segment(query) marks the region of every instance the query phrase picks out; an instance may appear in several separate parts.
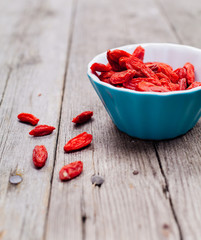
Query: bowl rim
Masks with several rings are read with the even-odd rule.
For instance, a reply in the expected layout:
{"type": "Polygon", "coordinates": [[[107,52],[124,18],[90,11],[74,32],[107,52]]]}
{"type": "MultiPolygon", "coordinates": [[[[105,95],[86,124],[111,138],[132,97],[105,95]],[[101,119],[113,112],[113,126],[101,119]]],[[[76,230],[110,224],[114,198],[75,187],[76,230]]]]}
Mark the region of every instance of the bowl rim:
{"type": "MultiPolygon", "coordinates": [[[[201,86],[188,90],[184,90],[165,92],[145,92],[137,91],[129,89],[123,88],[119,88],[101,81],[100,80],[95,74],[93,74],[90,68],[93,63],[94,63],[96,58],[103,56],[101,55],[106,55],[107,51],[106,51],[97,55],[88,63],[87,70],[87,74],[89,78],[98,84],[110,89],[113,90],[121,92],[143,95],[154,95],[165,96],[174,95],[191,94],[195,92],[201,91],[201,86]]],[[[124,46],[116,47],[109,50],[122,49],[127,48],[136,47],[140,45],[143,47],[150,46],[157,46],[157,45],[174,47],[181,48],[186,48],[193,51],[200,52],[201,54],[201,49],[194,47],[191,46],[174,43],[135,43],[137,44],[122,45],[124,46]]]]}

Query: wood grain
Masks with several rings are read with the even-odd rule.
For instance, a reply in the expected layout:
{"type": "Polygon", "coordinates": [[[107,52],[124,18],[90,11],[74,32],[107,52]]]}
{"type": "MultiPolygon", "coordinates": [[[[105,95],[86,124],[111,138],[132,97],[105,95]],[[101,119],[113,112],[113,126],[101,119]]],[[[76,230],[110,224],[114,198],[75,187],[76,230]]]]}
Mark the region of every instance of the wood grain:
{"type": "Polygon", "coordinates": [[[17,115],[21,112],[29,112],[34,114],[40,118],[40,124],[49,124],[57,127],[59,122],[66,62],[66,58],[70,28],[72,8],[72,1],[55,1],[51,0],[41,1],[33,0],[35,1],[17,1],[14,3],[11,1],[0,1],[1,17],[1,32],[2,54],[0,60],[1,69],[0,76],[3,81],[0,86],[1,88],[0,127],[0,202],[0,228],[1,238],[6,240],[15,239],[23,240],[32,239],[37,240],[43,238],[46,215],[48,209],[49,197],[57,136],[57,129],[53,134],[40,138],[36,138],[30,137],[28,133],[32,128],[31,126],[18,122],[17,115]],[[40,170],[35,169],[32,163],[32,152],[35,145],[45,144],[49,155],[46,166],[40,170]],[[9,184],[9,176],[17,173],[23,176],[23,182],[16,186],[9,184]],[[67,23],[64,25],[60,23],[67,23]]]}
{"type": "Polygon", "coordinates": [[[180,239],[180,234],[172,210],[166,189],[166,184],[160,168],[153,143],[133,139],[118,131],[109,118],[105,110],[98,99],[86,76],[86,66],[90,59],[100,52],[109,48],[129,43],[143,41],[147,38],[151,41],[176,41],[174,34],[164,18],[157,9],[155,3],[151,1],[126,1],[122,2],[110,1],[103,1],[99,2],[79,0],[75,15],[75,24],[73,33],[71,50],[66,80],[59,135],[57,152],[47,227],[46,239],[60,239],[64,236],[69,239],[123,239],[133,239],[133,235],[140,239],[180,239]],[[62,150],[66,141],[84,131],[94,134],[94,140],[90,147],[81,151],[65,155],[62,150]],[[59,182],[58,173],[62,165],[81,159],[84,163],[84,172],[78,178],[66,183],[59,182]],[[82,126],[76,127],[71,124],[72,117],[85,110],[94,110],[94,120],[82,126]],[[94,173],[99,174],[105,178],[105,182],[100,188],[92,186],[90,178],[94,173]],[[150,6],[147,14],[142,12],[146,5],[150,6]],[[140,172],[136,177],[132,173],[135,168],[140,172]],[[161,22],[155,25],[155,20],[161,17],[161,22]]]}

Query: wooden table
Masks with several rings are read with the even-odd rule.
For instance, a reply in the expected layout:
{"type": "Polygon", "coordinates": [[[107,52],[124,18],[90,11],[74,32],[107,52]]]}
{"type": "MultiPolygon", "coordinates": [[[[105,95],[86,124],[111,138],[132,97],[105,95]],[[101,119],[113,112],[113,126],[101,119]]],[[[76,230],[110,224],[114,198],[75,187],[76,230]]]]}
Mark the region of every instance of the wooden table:
{"type": "Polygon", "coordinates": [[[95,55],[108,49],[128,44],[144,42],[171,42],[190,45],[201,48],[201,2],[197,0],[188,1],[162,0],[109,0],[30,0],[6,1],[0,0],[0,153],[0,239],[7,240],[61,240],[65,239],[72,240],[161,240],[165,239],[184,240],[201,240],[201,121],[184,136],[168,141],[145,141],[134,139],[119,131],[110,119],[92,87],[86,75],[87,64],[95,55]],[[39,138],[33,138],[27,133],[33,128],[16,120],[19,112],[30,112],[39,117],[41,124],[48,124],[57,127],[53,134],[39,138]],[[93,133],[93,142],[87,149],[69,154],[64,153],[63,146],[69,139],[84,131],[93,133]],[[84,163],[84,172],[74,180],[62,183],[57,175],[62,165],[81,159],[84,163]],[[49,154],[46,166],[40,170],[35,169],[32,163],[32,153],[34,146],[45,144],[49,154]],[[71,122],[73,117],[85,110],[95,111],[93,121],[76,128],[71,122]],[[93,174],[98,174],[104,177],[105,181],[101,188],[93,186],[90,179],[93,174]],[[9,184],[9,177],[13,174],[22,174],[23,180],[20,185],[9,184]],[[139,171],[137,175],[132,174],[134,170],[139,171]]]}

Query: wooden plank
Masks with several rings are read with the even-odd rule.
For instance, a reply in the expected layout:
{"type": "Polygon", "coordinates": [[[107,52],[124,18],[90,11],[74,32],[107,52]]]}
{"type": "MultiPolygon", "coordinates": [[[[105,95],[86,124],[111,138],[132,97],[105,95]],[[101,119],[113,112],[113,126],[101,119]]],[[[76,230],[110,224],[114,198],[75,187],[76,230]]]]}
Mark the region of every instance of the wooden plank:
{"type": "MultiPolygon", "coordinates": [[[[200,139],[201,131],[201,121],[199,121],[195,127],[184,136],[168,141],[158,142],[156,145],[160,161],[168,187],[172,203],[182,234],[182,239],[200,239],[201,230],[201,217],[199,213],[201,210],[201,191],[200,182],[201,170],[200,166],[201,160],[201,156],[200,147],[201,143],[200,139]]],[[[164,1],[159,1],[159,5],[166,16],[171,26],[174,26],[174,30],[177,34],[180,43],[200,48],[201,47],[200,38],[200,19],[201,5],[199,1],[186,2],[180,1],[168,1],[168,4],[164,4],[164,1]]]]}
{"type": "Polygon", "coordinates": [[[47,227],[46,239],[63,239],[64,235],[68,239],[104,239],[108,240],[137,239],[180,239],[179,231],[166,190],[166,183],[158,162],[153,143],[133,139],[118,131],[109,118],[86,77],[86,65],[96,54],[109,48],[132,43],[150,41],[156,42],[176,41],[176,37],[152,0],[140,1],[105,1],[79,0],[77,8],[67,77],[62,111],[55,168],[53,179],[50,206],[47,227]],[[94,137],[93,143],[87,148],[81,151],[68,154],[63,153],[63,145],[71,138],[84,131],[92,133],[94,137]],[[78,178],[66,183],[59,182],[58,173],[62,165],[81,159],[84,163],[84,171],[78,178]],[[94,110],[94,120],[84,125],[77,127],[71,123],[72,118],[84,110],[94,110]],[[102,175],[106,180],[101,188],[91,186],[90,178],[94,173],[102,175]],[[135,176],[131,173],[135,169],[139,170],[139,175],[135,176]]]}
{"type": "Polygon", "coordinates": [[[58,1],[51,0],[41,1],[37,0],[29,1],[9,1],[0,1],[1,17],[1,49],[3,49],[3,57],[0,58],[0,66],[9,66],[11,72],[1,71],[0,78],[7,84],[1,84],[1,93],[0,122],[0,220],[0,239],[8,240],[13,239],[19,240],[30,239],[38,240],[43,238],[46,216],[48,208],[51,180],[54,162],[55,148],[57,140],[57,130],[51,135],[40,138],[32,138],[28,133],[33,127],[17,122],[17,115],[21,112],[31,112],[40,118],[40,124],[47,124],[55,126],[57,129],[59,123],[66,63],[66,56],[68,48],[68,41],[70,34],[73,1],[58,0],[58,1]],[[35,145],[44,145],[46,146],[49,155],[46,166],[40,170],[35,169],[32,163],[32,152],[35,145]],[[16,173],[21,174],[23,178],[23,182],[17,186],[14,186],[9,183],[9,176],[16,173]]]}
{"type": "Polygon", "coordinates": [[[164,16],[169,22],[171,28],[177,37],[178,41],[183,44],[194,46],[201,48],[200,35],[200,23],[201,21],[200,16],[201,6],[201,2],[197,0],[189,1],[184,1],[180,0],[176,1],[171,0],[169,1],[156,0],[161,11],[164,16]]]}

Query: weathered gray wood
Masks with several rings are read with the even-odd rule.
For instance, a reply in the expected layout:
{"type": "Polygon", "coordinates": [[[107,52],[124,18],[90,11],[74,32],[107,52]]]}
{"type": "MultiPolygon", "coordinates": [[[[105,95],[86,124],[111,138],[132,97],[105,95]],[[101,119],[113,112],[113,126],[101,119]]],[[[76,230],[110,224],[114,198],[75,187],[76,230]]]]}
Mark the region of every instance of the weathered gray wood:
{"type": "MultiPolygon", "coordinates": [[[[201,219],[200,213],[201,209],[201,189],[200,185],[201,179],[201,170],[200,166],[201,162],[201,156],[200,147],[201,143],[200,139],[201,133],[201,121],[199,121],[195,128],[183,136],[170,141],[165,141],[156,143],[156,148],[158,152],[161,166],[164,172],[173,207],[182,233],[182,239],[187,240],[196,239],[194,240],[200,239],[201,219]]],[[[191,3],[187,1],[168,1],[168,5],[163,1],[158,1],[159,6],[168,20],[170,25],[176,33],[178,38],[178,42],[200,48],[201,47],[200,36],[200,19],[201,5],[200,1],[192,1],[191,3]]]]}
{"type": "Polygon", "coordinates": [[[152,1],[105,1],[79,0],[75,16],[75,25],[74,29],[63,103],[58,144],[47,227],[46,239],[63,239],[64,235],[68,239],[119,239],[180,239],[180,234],[169,199],[166,192],[166,183],[160,168],[153,144],[149,142],[134,140],[117,130],[112,123],[86,77],[86,66],[89,60],[98,53],[112,47],[143,41],[164,42],[177,41],[165,19],[152,1]],[[63,146],[69,139],[84,131],[92,133],[94,137],[93,143],[88,148],[78,152],[67,154],[63,154],[63,146]],[[58,180],[58,173],[62,165],[81,159],[84,163],[84,172],[77,178],[69,182],[63,183],[58,180]],[[82,126],[76,127],[71,123],[72,117],[85,110],[94,110],[94,120],[82,126]],[[105,177],[105,182],[100,188],[92,186],[89,178],[95,173],[105,177]],[[131,174],[134,169],[139,170],[139,176],[131,174]],[[157,22],[160,17],[161,21],[157,22]]]}
{"type": "Polygon", "coordinates": [[[58,0],[59,1],[49,0],[41,1],[36,0],[30,1],[9,1],[0,1],[1,31],[0,43],[1,47],[0,68],[0,99],[1,103],[0,110],[0,219],[0,239],[9,240],[13,239],[26,240],[31,239],[35,240],[42,239],[44,234],[46,216],[48,208],[51,180],[54,161],[55,150],[62,97],[69,35],[70,35],[72,12],[72,1],[58,0]],[[56,131],[51,135],[40,138],[32,138],[28,133],[32,128],[31,126],[18,122],[17,116],[20,112],[29,112],[34,114],[40,118],[40,124],[49,124],[57,127],[56,131]],[[46,166],[40,170],[35,169],[32,163],[32,152],[35,145],[42,145],[43,143],[46,147],[49,155],[46,166]],[[17,186],[9,185],[9,176],[13,173],[21,174],[23,178],[23,182],[17,186]]]}

